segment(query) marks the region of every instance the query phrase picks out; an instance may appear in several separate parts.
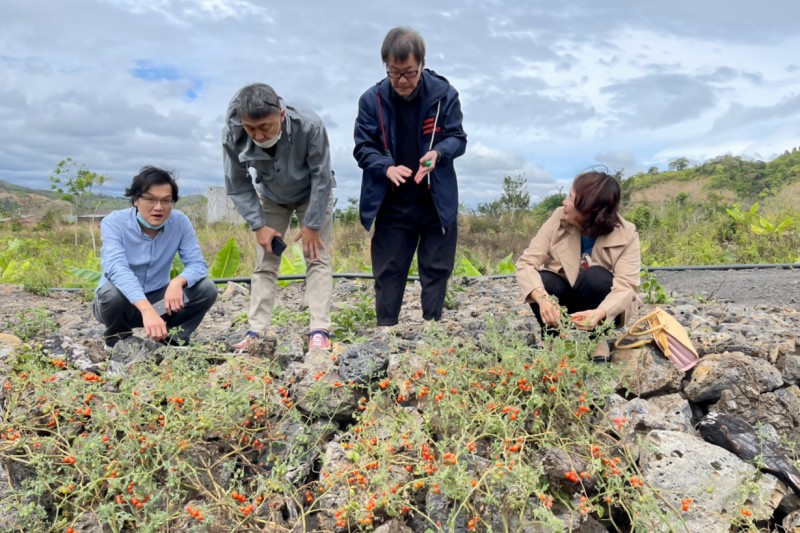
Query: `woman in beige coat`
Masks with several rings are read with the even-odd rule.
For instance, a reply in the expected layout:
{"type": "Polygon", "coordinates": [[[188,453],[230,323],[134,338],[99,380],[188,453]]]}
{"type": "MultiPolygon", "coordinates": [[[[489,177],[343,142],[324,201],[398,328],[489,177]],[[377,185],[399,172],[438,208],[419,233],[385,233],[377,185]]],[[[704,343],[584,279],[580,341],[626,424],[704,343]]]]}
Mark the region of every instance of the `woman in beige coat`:
{"type": "MultiPolygon", "coordinates": [[[[635,225],[623,219],[619,214],[621,189],[616,179],[604,172],[589,171],[576,176],[568,197],[539,230],[516,264],[516,276],[526,302],[530,305],[542,329],[542,338],[556,333],[561,322],[562,306],[566,308],[570,318],[580,330],[592,331],[605,319],[613,320],[618,327],[624,325],[638,307],[638,290],[641,262],[639,237],[635,225]]],[[[606,342],[599,342],[594,360],[608,361],[608,346],[606,342]]]]}

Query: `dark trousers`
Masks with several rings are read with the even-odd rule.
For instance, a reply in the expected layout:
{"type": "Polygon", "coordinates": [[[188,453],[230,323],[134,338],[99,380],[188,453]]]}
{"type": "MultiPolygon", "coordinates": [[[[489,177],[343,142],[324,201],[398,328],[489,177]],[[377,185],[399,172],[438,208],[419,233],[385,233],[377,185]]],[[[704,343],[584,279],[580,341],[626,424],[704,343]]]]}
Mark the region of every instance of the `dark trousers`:
{"type": "Polygon", "coordinates": [[[424,201],[396,209],[390,198],[388,205],[382,206],[375,223],[375,229],[371,242],[371,253],[373,273],[375,280],[377,325],[390,326],[398,323],[409,269],[416,250],[421,288],[421,303],[424,320],[441,320],[448,280],[454,267],[457,238],[457,224],[443,229],[433,203],[424,201]]]}
{"type": "MultiPolygon", "coordinates": [[[[133,328],[143,326],[141,312],[111,283],[107,283],[97,292],[93,305],[93,313],[96,319],[105,325],[104,337],[107,345],[112,346],[121,339],[131,336],[133,328]]],[[[196,329],[217,298],[216,285],[207,277],[190,288],[185,288],[184,292],[188,301],[181,311],[165,317],[167,329],[179,328],[179,333],[167,339],[174,344],[188,344],[191,335],[196,329]]],[[[164,298],[166,287],[144,294],[150,303],[154,303],[164,298]]]]}
{"type": "MultiPolygon", "coordinates": [[[[548,294],[557,298],[560,305],[567,308],[568,314],[587,310],[596,309],[609,293],[613,283],[613,273],[600,266],[592,266],[580,273],[573,288],[568,281],[560,275],[547,271],[540,272],[544,287],[548,294]]],[[[542,335],[555,335],[558,330],[546,324],[542,321],[538,304],[534,302],[530,305],[542,329],[542,335]]]]}

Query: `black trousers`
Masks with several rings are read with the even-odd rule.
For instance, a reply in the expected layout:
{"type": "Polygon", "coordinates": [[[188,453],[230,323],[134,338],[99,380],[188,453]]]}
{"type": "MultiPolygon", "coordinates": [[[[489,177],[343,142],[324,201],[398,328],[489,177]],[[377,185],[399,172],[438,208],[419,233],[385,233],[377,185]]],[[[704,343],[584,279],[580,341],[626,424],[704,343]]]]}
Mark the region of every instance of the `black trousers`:
{"type": "MultiPolygon", "coordinates": [[[[97,292],[93,305],[93,313],[96,319],[105,325],[104,337],[107,345],[112,346],[122,339],[131,336],[133,328],[143,326],[141,314],[113,284],[107,283],[97,292]]],[[[180,311],[165,318],[167,329],[180,328],[176,336],[167,338],[172,343],[189,343],[191,335],[197,328],[208,311],[216,300],[217,296],[216,286],[209,278],[205,278],[190,288],[183,288],[188,300],[185,307],[180,311]]],[[[144,295],[152,304],[164,298],[167,286],[144,295]]]]}
{"type": "Polygon", "coordinates": [[[408,273],[416,250],[421,285],[421,304],[424,320],[441,320],[448,280],[454,267],[457,238],[457,223],[447,228],[442,228],[435,208],[429,196],[411,204],[405,198],[387,197],[376,218],[375,229],[371,242],[371,256],[375,284],[377,325],[389,326],[398,324],[408,273]]]}
{"type": "MultiPolygon", "coordinates": [[[[568,314],[587,310],[596,309],[609,293],[613,283],[613,273],[600,266],[592,266],[580,273],[573,288],[568,281],[560,275],[547,271],[540,272],[545,289],[548,294],[556,297],[560,305],[567,308],[568,314]]],[[[539,305],[533,301],[530,305],[542,330],[543,335],[555,335],[558,330],[549,325],[545,325],[541,317],[539,305]]],[[[616,321],[618,325],[619,316],[616,321]]]]}

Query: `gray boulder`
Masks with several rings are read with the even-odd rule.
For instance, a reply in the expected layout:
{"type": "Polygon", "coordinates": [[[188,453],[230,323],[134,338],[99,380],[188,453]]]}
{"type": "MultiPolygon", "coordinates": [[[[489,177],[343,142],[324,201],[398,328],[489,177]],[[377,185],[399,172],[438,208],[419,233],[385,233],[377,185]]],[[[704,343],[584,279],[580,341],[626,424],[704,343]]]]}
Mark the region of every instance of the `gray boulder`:
{"type": "Polygon", "coordinates": [[[773,391],[784,384],[779,371],[765,360],[754,358],[737,352],[734,353],[713,354],[703,357],[693,371],[684,391],[688,399],[693,402],[702,402],[717,401],[725,390],[737,385],[747,384],[761,392],[773,391]]]}
{"type": "Polygon", "coordinates": [[[359,396],[354,388],[349,386],[347,381],[342,380],[334,365],[333,359],[330,353],[320,350],[315,350],[308,353],[306,360],[298,369],[295,383],[292,387],[292,397],[299,409],[313,418],[327,418],[339,420],[350,418],[357,409],[359,396]]]}
{"type": "Polygon", "coordinates": [[[768,424],[774,427],[781,436],[791,442],[800,442],[800,387],[793,385],[792,386],[761,394],[757,394],[751,389],[745,389],[737,387],[725,392],[718,403],[711,407],[711,410],[738,416],[754,426],[768,424]]]}
{"type": "Polygon", "coordinates": [[[389,363],[390,349],[388,345],[382,342],[373,342],[354,345],[346,350],[339,358],[338,374],[345,383],[351,383],[366,384],[379,378],[385,374],[389,363]]]}
{"type": "Polygon", "coordinates": [[[728,533],[743,507],[751,511],[755,520],[765,520],[771,516],[789,489],[772,475],[758,473],[755,468],[741,460],[729,451],[687,434],[679,432],[657,430],[648,434],[642,445],[639,465],[645,481],[652,488],[658,490],[662,498],[657,502],[661,515],[642,512],[642,526],[655,531],[702,531],[706,533],[728,533]],[[689,495],[694,501],[689,512],[681,513],[681,500],[689,495]],[[747,486],[754,487],[753,491],[742,491],[747,486]]]}
{"type": "Polygon", "coordinates": [[[778,366],[784,381],[789,384],[800,385],[800,355],[787,355],[780,362],[778,366]]]}
{"type": "Polygon", "coordinates": [[[658,348],[651,344],[640,348],[619,350],[613,350],[612,357],[613,363],[622,366],[621,377],[621,386],[629,389],[634,395],[645,398],[656,395],[675,393],[679,391],[684,374],[674,366],[672,362],[668,360],[658,348]]]}
{"type": "Polygon", "coordinates": [[[646,399],[638,398],[628,401],[617,395],[612,395],[607,397],[604,408],[597,421],[598,427],[621,434],[622,439],[630,444],[635,444],[635,434],[644,434],[656,429],[678,431],[693,435],[697,435],[692,423],[692,413],[690,403],[678,394],[669,394],[662,396],[657,396],[646,399]],[[626,422],[620,430],[618,424],[614,424],[614,419],[625,419],[626,422]]]}

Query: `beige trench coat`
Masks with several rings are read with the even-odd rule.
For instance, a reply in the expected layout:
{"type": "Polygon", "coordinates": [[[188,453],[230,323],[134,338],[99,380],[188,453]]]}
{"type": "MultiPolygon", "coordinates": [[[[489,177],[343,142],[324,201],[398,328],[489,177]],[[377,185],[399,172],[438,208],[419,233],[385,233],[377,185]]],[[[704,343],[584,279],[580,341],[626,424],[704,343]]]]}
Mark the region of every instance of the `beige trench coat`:
{"type": "MultiPolygon", "coordinates": [[[[581,235],[579,228],[561,221],[564,207],[559,207],[539,230],[516,263],[516,276],[526,302],[533,302],[532,293],[535,289],[544,289],[540,271],[549,271],[564,277],[573,287],[579,274],[580,264],[581,235]]],[[[620,314],[623,326],[638,309],[639,299],[637,294],[640,280],[641,258],[639,236],[634,224],[622,219],[621,225],[616,226],[611,233],[597,238],[591,255],[592,265],[600,265],[613,273],[613,282],[611,291],[598,307],[606,312],[607,318],[613,319],[620,314]]]]}

